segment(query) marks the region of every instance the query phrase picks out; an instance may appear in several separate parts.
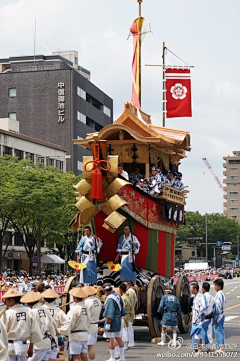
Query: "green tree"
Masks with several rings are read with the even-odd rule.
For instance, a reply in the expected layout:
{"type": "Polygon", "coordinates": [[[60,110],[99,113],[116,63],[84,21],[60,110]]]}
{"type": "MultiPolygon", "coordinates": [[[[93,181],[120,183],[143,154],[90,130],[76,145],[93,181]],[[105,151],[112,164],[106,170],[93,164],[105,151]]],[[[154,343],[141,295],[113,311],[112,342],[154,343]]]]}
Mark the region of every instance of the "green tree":
{"type": "MultiPolygon", "coordinates": [[[[236,247],[237,239],[237,235],[240,235],[240,225],[234,220],[229,219],[222,214],[216,213],[211,214],[207,214],[207,229],[208,243],[216,243],[217,241],[226,242],[232,242],[233,245],[232,248],[236,247]]],[[[202,241],[190,240],[187,241],[189,245],[195,245],[199,243],[204,243],[206,238],[206,214],[202,215],[198,212],[186,212],[185,218],[186,220],[186,224],[179,227],[177,233],[177,238],[185,238],[202,237],[203,239],[202,241]]],[[[208,252],[209,258],[213,256],[213,247],[209,245],[208,252]]],[[[181,240],[176,242],[179,246],[186,241],[181,240]]],[[[205,245],[201,245],[201,249],[205,253],[205,245]]]]}
{"type": "MultiPolygon", "coordinates": [[[[8,228],[12,228],[21,235],[24,246],[30,260],[30,264],[36,248],[38,229],[38,221],[41,220],[41,237],[42,243],[46,238],[49,244],[53,241],[60,244],[65,242],[62,235],[68,232],[68,223],[77,211],[74,206],[75,200],[75,196],[73,187],[80,179],[71,172],[63,173],[53,167],[44,167],[41,163],[38,169],[30,160],[23,160],[19,161],[15,158],[0,158],[1,185],[0,192],[0,203],[4,221],[8,228]]],[[[32,273],[32,266],[29,271],[32,273]]]]}

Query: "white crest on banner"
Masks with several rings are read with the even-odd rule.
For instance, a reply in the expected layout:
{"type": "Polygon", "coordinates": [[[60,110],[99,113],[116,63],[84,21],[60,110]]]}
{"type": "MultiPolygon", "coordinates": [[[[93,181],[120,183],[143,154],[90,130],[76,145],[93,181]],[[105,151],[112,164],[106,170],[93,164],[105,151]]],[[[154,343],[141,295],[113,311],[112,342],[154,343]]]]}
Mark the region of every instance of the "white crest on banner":
{"type": "Polygon", "coordinates": [[[179,99],[181,100],[185,98],[187,93],[187,88],[180,83],[176,83],[175,85],[171,87],[170,92],[172,93],[172,97],[177,100],[179,99]]]}

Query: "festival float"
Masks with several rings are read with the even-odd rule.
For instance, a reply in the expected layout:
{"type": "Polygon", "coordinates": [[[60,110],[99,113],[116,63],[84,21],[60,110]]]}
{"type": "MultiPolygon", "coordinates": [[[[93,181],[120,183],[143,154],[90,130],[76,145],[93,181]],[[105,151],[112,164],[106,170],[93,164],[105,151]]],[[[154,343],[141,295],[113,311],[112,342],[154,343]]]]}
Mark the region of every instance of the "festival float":
{"type": "MultiPolygon", "coordinates": [[[[141,45],[143,34],[147,33],[147,22],[141,15],[141,6],[142,0],[138,0],[139,6],[139,16],[134,22],[130,30],[134,42],[133,73],[134,79],[131,103],[125,103],[124,110],[121,116],[111,124],[96,132],[87,135],[86,139],[79,139],[72,141],[77,145],[85,147],[91,151],[93,155],[83,157],[83,176],[81,181],[74,186],[77,193],[77,200],[76,207],[78,211],[70,226],[75,231],[83,225],[91,225],[94,233],[103,240],[98,268],[98,284],[109,281],[119,285],[119,268],[112,262],[115,258],[119,239],[123,232],[124,225],[130,225],[131,231],[139,240],[141,244],[140,251],[136,256],[137,278],[138,287],[135,288],[138,298],[135,325],[148,325],[153,338],[161,336],[161,326],[156,312],[161,298],[164,294],[164,280],[169,279],[174,275],[175,251],[175,239],[178,226],[184,222],[184,209],[188,192],[187,186],[182,191],[172,188],[170,184],[163,185],[160,195],[155,199],[133,184],[118,175],[118,162],[124,163],[124,170],[130,174],[138,166],[142,175],[149,179],[151,166],[155,166],[163,170],[177,171],[187,152],[191,151],[190,136],[189,131],[165,128],[165,119],[173,113],[175,109],[166,107],[166,101],[168,94],[172,94],[173,101],[181,108],[182,116],[189,116],[189,109],[184,109],[182,100],[188,101],[191,96],[189,74],[190,70],[186,67],[178,68],[179,72],[173,67],[169,68],[165,63],[165,56],[166,48],[164,43],[163,50],[163,126],[154,125],[150,115],[141,110],[141,45]],[[169,77],[169,84],[165,78],[169,77]]],[[[181,304],[182,312],[179,318],[179,331],[185,333],[189,331],[191,323],[190,308],[188,304],[190,293],[190,286],[186,277],[182,275],[174,286],[174,292],[181,304]]],[[[75,286],[80,281],[72,276],[66,286],[65,291],[75,286]]]]}

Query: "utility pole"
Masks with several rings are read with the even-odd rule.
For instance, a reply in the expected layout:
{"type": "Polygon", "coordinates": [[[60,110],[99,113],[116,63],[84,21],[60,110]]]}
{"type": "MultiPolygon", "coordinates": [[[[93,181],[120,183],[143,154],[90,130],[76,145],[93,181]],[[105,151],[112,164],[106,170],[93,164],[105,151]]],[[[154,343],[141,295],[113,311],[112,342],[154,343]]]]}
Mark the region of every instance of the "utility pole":
{"type": "Polygon", "coordinates": [[[41,274],[41,221],[39,218],[37,221],[37,250],[38,264],[38,268],[37,266],[38,272],[39,277],[41,274]]]}
{"type": "Polygon", "coordinates": [[[206,231],[206,261],[208,261],[208,243],[207,228],[207,212],[205,216],[206,231]]]}
{"type": "Polygon", "coordinates": [[[238,268],[239,266],[239,235],[237,235],[237,248],[238,262],[238,268]]]}

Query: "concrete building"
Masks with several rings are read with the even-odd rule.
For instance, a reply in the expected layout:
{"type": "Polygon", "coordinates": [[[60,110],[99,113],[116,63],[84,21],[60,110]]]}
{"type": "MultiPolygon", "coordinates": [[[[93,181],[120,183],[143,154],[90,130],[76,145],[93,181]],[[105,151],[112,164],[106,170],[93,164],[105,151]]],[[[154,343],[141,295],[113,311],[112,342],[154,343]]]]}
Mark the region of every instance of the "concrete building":
{"type": "Polygon", "coordinates": [[[68,157],[66,149],[65,149],[60,146],[53,144],[37,139],[32,138],[25,135],[19,134],[19,122],[15,120],[7,118],[3,118],[5,119],[0,119],[0,156],[10,155],[18,157],[20,159],[24,159],[29,158],[36,164],[43,162],[47,166],[54,166],[66,173],[66,161],[68,157]]]}
{"type": "Polygon", "coordinates": [[[240,218],[240,212],[239,208],[240,198],[240,151],[233,151],[233,155],[229,156],[223,157],[224,161],[223,165],[224,169],[223,174],[225,178],[223,180],[224,186],[223,191],[224,189],[224,213],[228,218],[233,219],[239,222],[240,218]]]}
{"type": "Polygon", "coordinates": [[[48,56],[43,55],[12,57],[5,59],[0,59],[0,118],[10,118],[19,122],[19,133],[26,136],[63,147],[71,157],[67,162],[67,170],[71,170],[78,175],[82,170],[82,155],[88,155],[89,151],[84,148],[73,144],[72,140],[85,138],[87,133],[92,133],[100,130],[105,126],[113,122],[113,100],[90,81],[90,72],[78,64],[78,53],[74,50],[64,52],[56,52],[48,56]]]}

